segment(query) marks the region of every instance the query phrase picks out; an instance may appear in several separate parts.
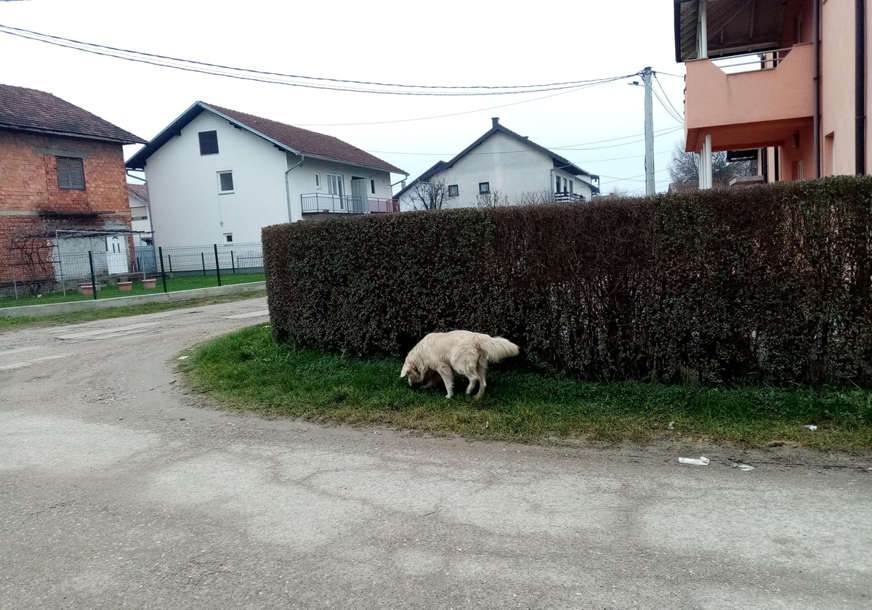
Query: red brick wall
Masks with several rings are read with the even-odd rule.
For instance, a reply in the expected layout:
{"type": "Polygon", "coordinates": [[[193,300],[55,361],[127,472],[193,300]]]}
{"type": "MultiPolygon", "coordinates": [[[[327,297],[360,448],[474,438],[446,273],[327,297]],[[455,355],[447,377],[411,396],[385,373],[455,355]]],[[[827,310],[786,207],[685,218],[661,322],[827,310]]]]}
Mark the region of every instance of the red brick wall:
{"type": "Polygon", "coordinates": [[[121,223],[129,231],[130,222],[125,170],[121,145],[93,141],[0,130],[0,283],[10,281],[10,244],[12,239],[27,234],[58,229],[96,230],[108,225],[116,227],[121,223]],[[58,189],[55,156],[82,157],[85,177],[85,191],[58,189]],[[86,216],[63,218],[57,216],[72,213],[86,216]],[[87,216],[97,212],[100,216],[87,216]]]}

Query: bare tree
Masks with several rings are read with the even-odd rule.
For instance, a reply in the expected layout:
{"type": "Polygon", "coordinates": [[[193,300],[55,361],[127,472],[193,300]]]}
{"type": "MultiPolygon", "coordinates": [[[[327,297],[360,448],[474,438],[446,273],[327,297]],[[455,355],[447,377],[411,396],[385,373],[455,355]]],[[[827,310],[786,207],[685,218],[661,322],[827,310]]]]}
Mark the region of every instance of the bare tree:
{"type": "Polygon", "coordinates": [[[442,206],[447,193],[447,187],[444,180],[433,180],[429,181],[420,181],[416,182],[411,190],[410,195],[413,210],[440,210],[442,206]]]}
{"type": "MultiPolygon", "coordinates": [[[[672,183],[681,186],[699,186],[699,155],[692,152],[686,152],[680,144],[674,151],[669,170],[672,183]]],[[[742,161],[728,162],[726,152],[720,151],[712,154],[712,168],[713,186],[728,186],[730,181],[734,178],[744,176],[751,176],[756,174],[756,161],[742,161]]]]}
{"type": "Polygon", "coordinates": [[[531,191],[522,193],[517,197],[516,201],[518,205],[543,205],[556,203],[554,193],[547,191],[531,191]]]}
{"type": "Polygon", "coordinates": [[[497,190],[495,190],[488,193],[483,193],[476,196],[476,206],[480,208],[487,208],[511,205],[507,196],[497,190]]]}

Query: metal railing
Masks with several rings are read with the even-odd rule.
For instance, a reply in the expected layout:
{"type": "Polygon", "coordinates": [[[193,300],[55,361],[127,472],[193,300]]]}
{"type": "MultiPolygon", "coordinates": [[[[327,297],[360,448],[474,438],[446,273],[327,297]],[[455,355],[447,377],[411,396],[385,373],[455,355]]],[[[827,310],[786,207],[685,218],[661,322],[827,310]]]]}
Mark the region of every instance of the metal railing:
{"type": "Polygon", "coordinates": [[[577,193],[554,193],[554,201],[559,203],[574,202],[583,201],[584,199],[582,195],[577,193]]]}
{"type": "Polygon", "coordinates": [[[0,270],[0,307],[14,305],[21,299],[45,298],[49,300],[57,300],[70,294],[83,293],[97,297],[98,292],[120,297],[132,290],[139,292],[164,288],[160,284],[163,279],[177,280],[178,287],[169,286],[171,290],[222,284],[222,275],[226,283],[233,275],[246,276],[264,273],[263,249],[260,243],[225,243],[198,246],[166,247],[138,246],[132,249],[127,243],[122,253],[92,250],[81,252],[58,251],[57,247],[49,247],[40,252],[32,252],[28,260],[17,260],[0,270]]]}
{"type": "Polygon", "coordinates": [[[728,74],[774,69],[787,55],[792,49],[792,47],[785,48],[753,52],[727,56],[710,58],[711,61],[723,71],[728,74]]]}
{"type": "Polygon", "coordinates": [[[319,193],[301,194],[302,214],[350,214],[385,213],[399,212],[399,202],[393,199],[381,198],[367,198],[350,195],[335,195],[319,193]]]}

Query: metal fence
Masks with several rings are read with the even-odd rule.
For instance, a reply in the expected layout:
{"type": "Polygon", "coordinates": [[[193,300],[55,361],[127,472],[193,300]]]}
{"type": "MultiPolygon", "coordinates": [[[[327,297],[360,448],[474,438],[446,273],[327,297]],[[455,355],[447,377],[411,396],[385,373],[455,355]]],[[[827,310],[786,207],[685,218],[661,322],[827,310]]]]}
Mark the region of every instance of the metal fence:
{"type": "Polygon", "coordinates": [[[56,247],[45,249],[46,254],[17,261],[1,270],[0,301],[66,297],[77,294],[83,294],[96,298],[103,296],[121,296],[129,292],[182,289],[227,283],[234,275],[263,273],[263,251],[260,243],[213,244],[197,246],[156,247],[149,245],[132,246],[123,238],[118,245],[109,240],[104,251],[59,252],[56,247]],[[181,278],[208,278],[199,281],[181,278]]]}

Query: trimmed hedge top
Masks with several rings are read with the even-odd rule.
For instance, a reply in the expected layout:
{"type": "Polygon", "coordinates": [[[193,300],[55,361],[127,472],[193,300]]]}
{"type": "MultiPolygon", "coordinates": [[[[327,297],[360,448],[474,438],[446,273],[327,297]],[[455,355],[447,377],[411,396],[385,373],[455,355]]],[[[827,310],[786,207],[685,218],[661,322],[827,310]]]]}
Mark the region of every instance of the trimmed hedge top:
{"type": "Polygon", "coordinates": [[[409,213],[295,223],[264,228],[263,239],[269,307],[276,339],[356,355],[388,354],[401,356],[428,332],[460,328],[504,336],[521,345],[525,358],[539,366],[592,379],[697,380],[709,383],[872,383],[872,178],[836,178],[823,180],[577,204],[409,213]]]}

